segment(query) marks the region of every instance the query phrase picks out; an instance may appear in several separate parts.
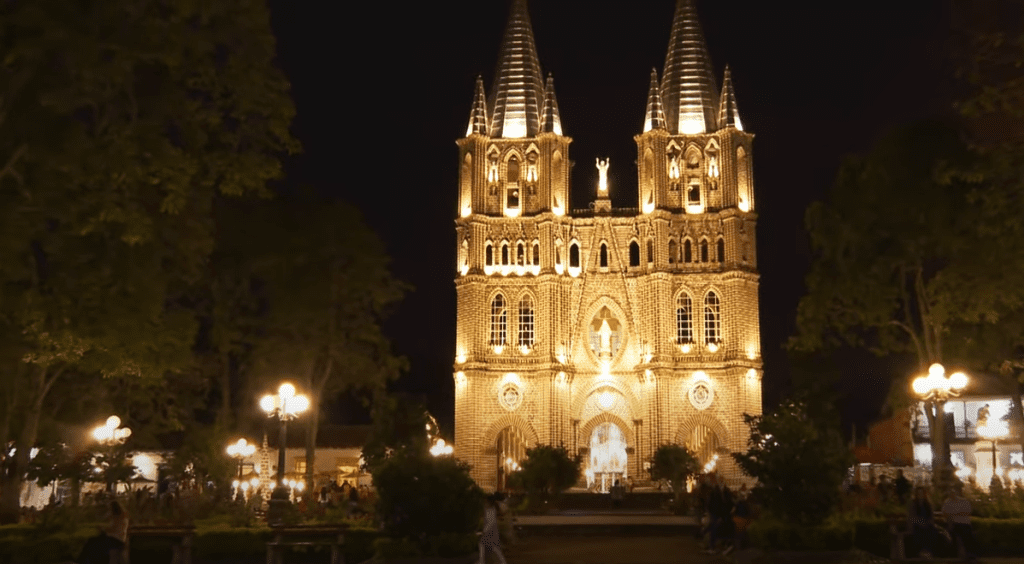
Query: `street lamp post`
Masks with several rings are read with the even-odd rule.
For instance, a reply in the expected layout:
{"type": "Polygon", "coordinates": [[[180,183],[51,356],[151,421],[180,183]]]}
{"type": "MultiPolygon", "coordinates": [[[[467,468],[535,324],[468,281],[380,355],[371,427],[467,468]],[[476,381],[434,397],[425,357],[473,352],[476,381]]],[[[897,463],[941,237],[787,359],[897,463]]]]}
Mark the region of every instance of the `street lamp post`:
{"type": "Polygon", "coordinates": [[[240,501],[244,501],[242,484],[243,478],[243,462],[245,458],[252,456],[255,452],[255,445],[249,444],[245,438],[240,438],[236,443],[230,444],[227,448],[228,455],[236,459],[238,470],[236,490],[236,499],[240,501]]]}
{"type": "MultiPolygon", "coordinates": [[[[108,417],[104,424],[93,429],[91,434],[96,441],[111,450],[107,454],[113,461],[114,447],[123,444],[130,436],[132,432],[130,428],[121,426],[122,421],[118,416],[113,415],[108,417]]],[[[108,491],[112,488],[112,483],[108,473],[107,480],[107,487],[108,491]]]]}
{"type": "Polygon", "coordinates": [[[984,439],[990,440],[992,444],[992,476],[990,482],[990,490],[999,478],[996,472],[996,466],[997,462],[996,455],[997,441],[1007,436],[1009,432],[1008,426],[1005,422],[999,421],[988,421],[984,425],[977,426],[977,433],[984,439]]]}
{"type": "Polygon", "coordinates": [[[940,364],[936,363],[929,366],[928,376],[921,376],[915,379],[912,384],[913,391],[924,401],[927,413],[931,416],[932,432],[933,480],[941,482],[943,486],[947,478],[947,470],[950,462],[945,453],[945,403],[949,398],[958,396],[968,383],[968,377],[962,372],[955,373],[948,377],[945,376],[945,368],[940,364]]]}
{"type": "Polygon", "coordinates": [[[269,416],[278,418],[280,423],[278,463],[276,482],[270,499],[268,511],[268,522],[273,524],[281,521],[285,509],[290,502],[289,490],[284,481],[284,475],[287,432],[287,422],[297,417],[309,407],[309,400],[305,395],[296,394],[295,387],[289,383],[285,383],[280,386],[277,395],[265,395],[260,402],[260,406],[269,416]]]}

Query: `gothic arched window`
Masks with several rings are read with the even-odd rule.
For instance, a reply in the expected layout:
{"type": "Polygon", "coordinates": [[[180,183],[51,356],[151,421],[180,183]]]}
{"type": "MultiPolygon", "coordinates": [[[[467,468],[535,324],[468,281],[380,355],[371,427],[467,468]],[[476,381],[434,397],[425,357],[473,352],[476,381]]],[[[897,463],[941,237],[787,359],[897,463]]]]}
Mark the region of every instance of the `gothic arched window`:
{"type": "Polygon", "coordinates": [[[508,160],[507,165],[507,181],[510,183],[516,183],[519,181],[520,173],[520,168],[518,158],[514,156],[508,160]]]}
{"type": "Polygon", "coordinates": [[[507,311],[505,299],[500,293],[493,298],[491,305],[490,330],[490,345],[500,346],[505,344],[507,340],[507,311]]]}
{"type": "Polygon", "coordinates": [[[716,250],[716,258],[718,263],[724,262],[725,254],[725,243],[724,238],[719,237],[717,241],[716,250]]]}
{"type": "Polygon", "coordinates": [[[494,266],[494,251],[493,246],[489,241],[485,246],[485,262],[486,266],[494,266]]]}
{"type": "Polygon", "coordinates": [[[606,244],[602,243],[600,250],[600,267],[604,268],[608,267],[608,249],[606,244]]]}
{"type": "Polygon", "coordinates": [[[524,296],[519,302],[518,311],[518,330],[517,341],[520,346],[533,347],[535,335],[534,326],[534,307],[532,299],[528,296],[524,296]]]}
{"type": "Polygon", "coordinates": [[[521,266],[525,265],[525,245],[521,242],[517,244],[516,259],[516,265],[521,266]]]}
{"type": "Polygon", "coordinates": [[[640,264],[640,248],[637,242],[634,241],[630,243],[629,250],[629,266],[634,267],[638,267],[640,264]]]}
{"type": "Polygon", "coordinates": [[[693,257],[692,240],[686,239],[683,246],[683,261],[686,263],[693,263],[693,257]]]}
{"type": "Polygon", "coordinates": [[[708,262],[709,258],[709,251],[708,244],[707,240],[702,240],[700,243],[700,262],[704,263],[708,262]]]}
{"type": "Polygon", "coordinates": [[[683,292],[678,295],[676,305],[676,320],[677,336],[676,341],[678,344],[689,343],[693,341],[692,307],[691,299],[687,293],[683,292]]]}
{"type": "Polygon", "coordinates": [[[647,256],[647,260],[648,264],[654,263],[654,247],[652,239],[648,239],[646,246],[647,256]]]}
{"type": "Polygon", "coordinates": [[[720,301],[716,293],[712,291],[707,294],[704,301],[704,337],[705,343],[716,343],[720,342],[722,338],[721,331],[721,324],[720,301]]]}
{"type": "Polygon", "coordinates": [[[573,242],[570,246],[569,251],[569,268],[580,268],[580,252],[579,247],[577,243],[573,242]]]}
{"type": "Polygon", "coordinates": [[[533,246],[532,259],[532,264],[535,266],[539,266],[540,262],[540,247],[538,242],[534,242],[533,246]]]}
{"type": "Polygon", "coordinates": [[[674,240],[670,240],[668,247],[668,260],[670,264],[675,263],[677,259],[678,253],[678,243],[674,240]]]}
{"type": "Polygon", "coordinates": [[[509,248],[507,243],[502,245],[501,250],[501,265],[509,265],[509,248]]]}

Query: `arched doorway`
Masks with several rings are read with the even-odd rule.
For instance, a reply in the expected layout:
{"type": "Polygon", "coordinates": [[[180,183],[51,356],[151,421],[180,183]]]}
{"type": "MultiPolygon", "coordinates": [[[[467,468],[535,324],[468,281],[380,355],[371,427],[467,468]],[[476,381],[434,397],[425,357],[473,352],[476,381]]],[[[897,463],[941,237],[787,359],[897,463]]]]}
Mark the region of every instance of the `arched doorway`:
{"type": "Polygon", "coordinates": [[[525,437],[517,428],[510,426],[504,428],[498,433],[496,441],[496,465],[497,471],[496,490],[502,491],[507,489],[507,483],[509,474],[517,469],[525,456],[526,444],[525,437]]]}
{"type": "Polygon", "coordinates": [[[708,463],[717,459],[718,452],[721,446],[719,436],[709,427],[703,424],[699,424],[694,427],[689,438],[688,443],[689,448],[694,452],[703,469],[707,467],[708,463]]]}
{"type": "Polygon", "coordinates": [[[611,422],[605,422],[596,426],[591,434],[589,442],[589,454],[585,471],[588,488],[599,487],[601,492],[607,492],[609,487],[614,485],[615,480],[622,480],[626,479],[627,458],[625,437],[619,426],[611,422]]]}

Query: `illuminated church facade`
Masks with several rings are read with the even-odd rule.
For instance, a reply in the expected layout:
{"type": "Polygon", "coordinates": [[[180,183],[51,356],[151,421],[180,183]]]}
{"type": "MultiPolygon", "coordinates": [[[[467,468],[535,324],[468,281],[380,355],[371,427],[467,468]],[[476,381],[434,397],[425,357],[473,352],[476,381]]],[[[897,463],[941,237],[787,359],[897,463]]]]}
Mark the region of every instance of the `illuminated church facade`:
{"type": "Polygon", "coordinates": [[[587,484],[597,488],[627,477],[648,478],[645,465],[659,445],[673,443],[691,447],[707,470],[715,470],[732,482],[742,477],[728,453],[746,449],[749,433],[742,414],[761,414],[761,364],[751,136],[741,125],[728,68],[719,91],[692,0],[678,0],[662,76],[652,73],[644,121],[637,124],[638,170],[637,208],[614,209],[608,196],[607,161],[596,162],[601,178],[593,205],[585,211],[571,210],[569,137],[564,134],[551,77],[543,77],[524,0],[514,0],[490,96],[478,78],[466,136],[458,141],[460,167],[456,251],[457,327],[455,364],[455,456],[472,464],[474,477],[483,487],[500,489],[530,447],[540,444],[562,445],[583,457],[587,484]]]}

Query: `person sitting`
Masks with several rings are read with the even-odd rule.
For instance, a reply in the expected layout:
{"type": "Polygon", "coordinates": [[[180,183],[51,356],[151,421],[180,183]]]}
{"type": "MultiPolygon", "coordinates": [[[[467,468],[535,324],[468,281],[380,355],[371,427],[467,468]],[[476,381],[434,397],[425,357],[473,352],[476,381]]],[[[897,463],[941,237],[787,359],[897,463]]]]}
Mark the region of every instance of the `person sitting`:
{"type": "Polygon", "coordinates": [[[915,489],[914,496],[908,507],[908,520],[912,534],[920,546],[920,557],[925,558],[931,558],[935,537],[934,512],[927,495],[927,489],[921,485],[915,489]]]}

